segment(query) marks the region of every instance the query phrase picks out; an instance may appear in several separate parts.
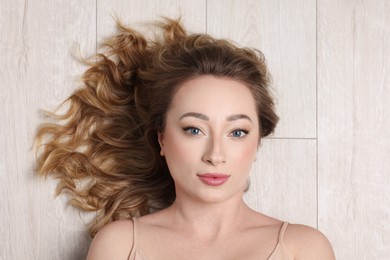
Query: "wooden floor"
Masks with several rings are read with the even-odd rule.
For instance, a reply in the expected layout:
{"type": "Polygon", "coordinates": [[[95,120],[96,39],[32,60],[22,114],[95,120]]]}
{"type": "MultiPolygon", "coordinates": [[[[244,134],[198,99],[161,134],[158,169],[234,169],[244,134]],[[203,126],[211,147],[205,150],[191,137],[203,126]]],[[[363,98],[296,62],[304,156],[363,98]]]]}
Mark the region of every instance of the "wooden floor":
{"type": "Polygon", "coordinates": [[[86,216],[67,206],[65,196],[54,198],[55,181],[38,179],[33,173],[34,154],[31,148],[36,127],[41,121],[40,108],[52,109],[78,86],[76,79],[85,68],[72,57],[80,52],[86,56],[94,53],[103,39],[116,31],[113,16],[119,16],[124,23],[141,28],[143,22],[154,21],[160,16],[182,17],[185,25],[193,32],[206,32],[218,37],[229,38],[242,45],[255,47],[263,51],[272,74],[278,111],[281,121],[274,136],[264,140],[257,163],[253,169],[251,189],[246,196],[247,202],[259,211],[290,222],[306,224],[320,229],[331,241],[338,259],[390,259],[390,0],[239,0],[169,0],[138,1],[132,0],[100,1],[96,0],[40,1],[0,0],[0,156],[0,259],[84,259],[90,242],[84,225],[93,215],[86,216]]]}

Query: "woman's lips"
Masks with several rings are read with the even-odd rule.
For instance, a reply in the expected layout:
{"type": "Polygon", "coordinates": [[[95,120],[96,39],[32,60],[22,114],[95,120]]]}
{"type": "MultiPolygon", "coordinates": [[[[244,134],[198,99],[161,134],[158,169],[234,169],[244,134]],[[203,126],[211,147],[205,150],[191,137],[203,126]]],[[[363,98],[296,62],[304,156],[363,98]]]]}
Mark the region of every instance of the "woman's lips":
{"type": "Polygon", "coordinates": [[[197,175],[203,183],[204,183],[211,186],[218,186],[223,184],[229,180],[230,175],[215,173],[205,173],[203,174],[197,174],[197,175]]]}

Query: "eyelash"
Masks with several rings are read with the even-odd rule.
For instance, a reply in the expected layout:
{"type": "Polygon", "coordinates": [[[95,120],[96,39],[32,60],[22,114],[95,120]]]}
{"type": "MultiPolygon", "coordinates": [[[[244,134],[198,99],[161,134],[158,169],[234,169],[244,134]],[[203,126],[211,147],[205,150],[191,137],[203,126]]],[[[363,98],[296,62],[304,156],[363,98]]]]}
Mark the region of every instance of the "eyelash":
{"type": "MultiPolygon", "coordinates": [[[[229,135],[236,139],[241,139],[245,137],[249,134],[249,131],[245,129],[236,129],[232,131],[231,131],[229,135]],[[244,134],[241,136],[233,136],[234,131],[235,132],[240,132],[244,134]]],[[[186,134],[194,136],[200,135],[198,134],[203,133],[199,128],[191,126],[187,126],[189,127],[184,127],[183,130],[186,134]],[[190,131],[192,130],[196,130],[199,132],[195,133],[191,133],[190,131]]]]}
{"type": "Polygon", "coordinates": [[[232,136],[232,137],[237,139],[241,139],[245,137],[249,134],[249,131],[244,129],[237,129],[233,130],[230,134],[231,135],[233,135],[234,132],[240,132],[244,134],[243,136],[232,136]]]}
{"type": "Polygon", "coordinates": [[[202,133],[202,132],[199,128],[191,126],[187,126],[189,127],[184,127],[183,130],[186,134],[194,136],[199,134],[200,133],[202,133]],[[197,134],[194,134],[189,131],[192,130],[197,130],[200,132],[197,134]]]}

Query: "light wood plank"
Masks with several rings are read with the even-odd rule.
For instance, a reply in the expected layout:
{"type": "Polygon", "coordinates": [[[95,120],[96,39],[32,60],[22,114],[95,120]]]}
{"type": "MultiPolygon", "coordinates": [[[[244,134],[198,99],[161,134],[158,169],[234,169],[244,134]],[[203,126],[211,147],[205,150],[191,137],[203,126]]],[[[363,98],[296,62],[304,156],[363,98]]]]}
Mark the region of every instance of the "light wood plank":
{"type": "Polygon", "coordinates": [[[316,173],[316,140],[273,139],[263,140],[262,146],[258,153],[258,159],[252,170],[251,177],[251,187],[244,198],[251,207],[267,215],[293,223],[298,223],[316,227],[317,223],[316,173]]]}
{"type": "Polygon", "coordinates": [[[0,209],[1,215],[0,232],[1,236],[0,251],[0,259],[84,259],[89,241],[83,221],[75,210],[65,207],[65,197],[54,200],[55,181],[50,180],[45,181],[34,177],[32,167],[34,156],[31,149],[35,129],[41,120],[38,115],[38,108],[52,108],[68,96],[75,86],[74,79],[80,72],[80,65],[72,58],[70,50],[75,43],[80,43],[83,50],[95,50],[95,1],[22,1],[6,0],[1,3],[0,27],[1,31],[1,42],[0,46],[1,60],[0,76],[1,88],[0,116],[2,120],[1,135],[0,183],[1,197],[0,209]]]}
{"type": "Polygon", "coordinates": [[[232,39],[244,46],[251,46],[259,49],[265,54],[273,79],[273,84],[276,89],[276,96],[278,100],[277,106],[281,119],[276,131],[276,136],[294,138],[298,137],[307,138],[316,138],[316,26],[315,22],[316,16],[316,0],[289,1],[279,0],[274,1],[262,0],[258,1],[246,0],[239,1],[229,0],[214,0],[207,3],[207,32],[217,36],[232,39]]]}
{"type": "Polygon", "coordinates": [[[386,0],[369,1],[371,0],[358,1],[318,0],[318,102],[319,130],[318,134],[319,146],[319,226],[329,237],[335,248],[337,259],[390,259],[390,130],[390,72],[390,2],[386,0]]]}
{"type": "MultiPolygon", "coordinates": [[[[330,1],[318,0],[318,35],[319,123],[318,127],[319,213],[319,229],[327,235],[335,248],[337,259],[388,259],[390,255],[390,194],[389,190],[390,150],[389,90],[390,34],[389,24],[390,2],[384,0],[368,1],[330,1]]],[[[95,49],[96,1],[42,1],[38,2],[4,0],[0,6],[0,65],[0,117],[2,121],[0,131],[0,204],[1,226],[0,259],[83,259],[89,244],[82,218],[70,207],[65,207],[65,197],[53,199],[55,184],[51,179],[45,182],[32,176],[33,155],[30,149],[35,128],[40,120],[36,111],[40,108],[52,108],[75,88],[73,80],[84,69],[72,59],[69,49],[77,42],[81,43],[82,53],[88,54],[95,49]]],[[[145,3],[141,1],[98,1],[98,41],[115,30],[114,22],[109,15],[115,12],[128,24],[155,20],[157,15],[178,16],[181,11],[184,22],[192,31],[201,32],[207,30],[214,35],[233,39],[244,45],[254,46],[264,51],[274,77],[274,82],[278,92],[281,123],[276,133],[277,137],[315,137],[315,102],[315,50],[313,50],[315,29],[314,1],[232,1],[208,1],[207,15],[208,25],[206,29],[206,1],[159,1],[145,3]]],[[[256,209],[280,219],[316,226],[315,140],[265,140],[252,174],[252,188],[245,197],[249,204],[256,209]]]]}
{"type": "Polygon", "coordinates": [[[165,0],[147,1],[149,2],[134,0],[117,0],[113,1],[106,1],[98,2],[97,10],[98,24],[98,39],[99,41],[111,34],[115,32],[115,21],[112,17],[117,16],[127,25],[133,26],[150,36],[153,35],[153,29],[148,23],[157,21],[162,17],[178,18],[181,17],[185,26],[189,31],[198,32],[205,32],[206,28],[206,0],[192,1],[194,0],[165,0]]]}

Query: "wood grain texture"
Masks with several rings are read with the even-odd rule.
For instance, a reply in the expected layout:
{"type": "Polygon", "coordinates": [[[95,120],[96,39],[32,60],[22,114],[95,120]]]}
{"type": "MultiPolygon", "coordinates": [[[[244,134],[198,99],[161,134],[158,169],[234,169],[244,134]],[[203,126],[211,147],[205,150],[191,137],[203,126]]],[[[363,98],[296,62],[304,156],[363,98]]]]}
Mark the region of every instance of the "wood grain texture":
{"type": "Polygon", "coordinates": [[[390,2],[386,0],[378,1],[358,1],[318,0],[318,124],[319,206],[319,227],[328,235],[334,246],[338,259],[390,259],[390,254],[390,130],[390,72],[390,2]]]}
{"type": "Polygon", "coordinates": [[[273,139],[264,139],[258,154],[258,159],[252,170],[251,177],[251,186],[245,197],[248,204],[253,208],[267,215],[292,223],[296,223],[305,224],[313,227],[317,226],[317,196],[316,184],[317,180],[316,175],[316,140],[273,139]]]}
{"type": "Polygon", "coordinates": [[[98,42],[114,32],[115,32],[115,21],[113,17],[117,16],[126,24],[137,28],[147,35],[152,36],[153,28],[150,23],[157,22],[161,17],[177,18],[182,17],[185,25],[190,31],[199,32],[204,32],[206,29],[206,0],[193,1],[191,0],[164,0],[148,1],[148,2],[136,0],[117,0],[113,1],[104,1],[98,2],[97,9],[98,42]]]}
{"type": "Polygon", "coordinates": [[[1,91],[0,113],[1,121],[1,180],[0,184],[1,196],[0,210],[1,214],[0,232],[1,236],[0,251],[0,259],[83,259],[89,242],[83,222],[74,209],[65,207],[64,197],[54,200],[54,188],[55,184],[52,180],[44,181],[35,177],[33,173],[33,163],[34,155],[31,149],[34,133],[39,121],[38,110],[42,108],[52,108],[66,98],[75,85],[74,80],[75,76],[80,73],[79,66],[70,53],[73,44],[78,42],[88,50],[95,49],[95,1],[24,1],[2,0],[1,5],[0,27],[1,31],[1,41],[0,45],[1,63],[0,73],[1,91]]]}
{"type": "Polygon", "coordinates": [[[42,120],[38,113],[39,108],[52,109],[76,87],[75,79],[85,69],[72,57],[71,50],[79,42],[82,54],[89,55],[95,51],[97,43],[115,31],[115,22],[111,15],[117,15],[126,24],[138,26],[162,16],[177,17],[181,14],[186,27],[195,32],[208,32],[216,36],[230,38],[242,45],[256,47],[264,52],[273,75],[281,121],[274,138],[264,140],[257,162],[253,167],[251,188],[245,197],[250,206],[266,214],[292,222],[316,226],[327,235],[335,250],[337,259],[390,259],[390,130],[390,15],[390,2],[386,0],[301,0],[297,1],[269,0],[218,0],[94,1],[48,1],[0,0],[0,125],[0,259],[84,259],[90,241],[84,225],[92,215],[80,215],[76,210],[66,206],[66,197],[54,198],[55,180],[44,181],[33,174],[34,155],[31,148],[36,127],[42,120]],[[318,77],[318,93],[316,93],[316,77],[318,77]]]}
{"type": "Polygon", "coordinates": [[[244,46],[250,46],[260,49],[265,55],[271,73],[273,77],[273,85],[276,89],[277,105],[281,120],[277,128],[275,136],[279,137],[300,138],[316,138],[316,27],[315,23],[316,15],[316,0],[288,1],[250,0],[236,1],[214,0],[207,3],[207,32],[217,36],[232,39],[244,46]]]}

